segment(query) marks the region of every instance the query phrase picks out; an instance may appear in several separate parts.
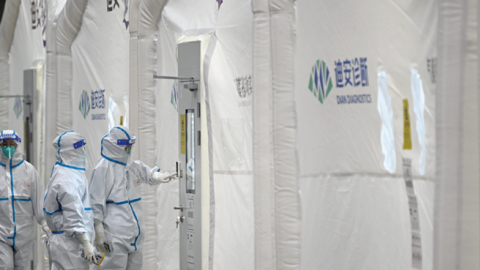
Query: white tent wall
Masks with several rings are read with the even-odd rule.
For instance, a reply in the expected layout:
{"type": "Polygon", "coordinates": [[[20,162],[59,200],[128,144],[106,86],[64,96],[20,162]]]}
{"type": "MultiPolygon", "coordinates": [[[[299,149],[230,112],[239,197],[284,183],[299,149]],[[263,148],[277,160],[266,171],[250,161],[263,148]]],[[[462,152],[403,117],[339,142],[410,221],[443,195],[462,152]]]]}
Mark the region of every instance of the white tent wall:
{"type": "Polygon", "coordinates": [[[206,103],[209,141],[210,193],[211,199],[210,204],[210,269],[254,269],[254,220],[253,177],[252,112],[252,100],[253,90],[252,81],[253,15],[250,1],[217,1],[214,6],[215,10],[219,7],[215,25],[215,42],[212,54],[208,48],[205,56],[204,71],[206,94],[206,103]]]}
{"type": "MultiPolygon", "coordinates": [[[[255,269],[300,269],[300,248],[301,210],[297,179],[299,173],[296,149],[297,124],[295,108],[295,68],[294,64],[295,48],[295,1],[270,1],[259,0],[253,1],[254,21],[254,45],[253,72],[254,84],[253,117],[254,121],[253,142],[255,177],[255,269]]],[[[318,254],[316,249],[311,251],[318,254]]]]}
{"type": "Polygon", "coordinates": [[[253,25],[253,37],[254,41],[253,52],[253,88],[263,90],[256,90],[252,100],[253,106],[252,111],[253,141],[254,179],[260,179],[254,182],[255,230],[254,244],[255,250],[255,258],[254,263],[255,269],[260,269],[271,270],[276,269],[275,234],[275,216],[272,210],[274,205],[273,192],[274,184],[272,124],[273,120],[272,107],[272,69],[271,54],[270,23],[270,18],[269,5],[268,1],[252,1],[252,10],[254,14],[253,25]]]}
{"type": "MultiPolygon", "coordinates": [[[[46,50],[45,73],[45,99],[44,106],[43,141],[43,147],[40,152],[42,159],[41,165],[43,172],[41,175],[44,183],[44,187],[46,187],[51,175],[51,169],[54,165],[56,161],[56,153],[51,144],[58,135],[57,132],[57,91],[56,82],[57,78],[56,59],[56,35],[57,19],[67,0],[52,0],[47,2],[47,17],[45,35],[44,41],[46,50]]],[[[49,269],[48,261],[43,255],[39,257],[43,262],[43,268],[39,269],[49,269]]],[[[43,249],[39,246],[42,244],[38,243],[39,250],[43,252],[43,249]]]]}
{"type": "Polygon", "coordinates": [[[122,117],[124,126],[129,126],[129,65],[129,45],[130,33],[124,20],[125,10],[124,1],[118,1],[118,7],[113,1],[110,12],[107,1],[88,1],[82,19],[81,27],[71,47],[72,57],[72,86],[68,101],[72,105],[69,109],[72,117],[72,129],[80,133],[87,139],[87,154],[90,167],[87,171],[87,178],[89,178],[93,169],[100,158],[101,140],[114,126],[119,125],[122,117]]]}
{"type": "Polygon", "coordinates": [[[436,33],[437,11],[436,1],[344,1],[337,2],[298,1],[296,11],[295,96],[298,128],[297,146],[300,175],[299,180],[302,210],[301,269],[409,269],[414,268],[433,269],[433,218],[435,142],[435,85],[429,70],[432,59],[436,60],[436,33]],[[420,232],[415,228],[417,212],[419,216],[420,232]],[[404,99],[408,99],[407,116],[404,111],[404,99]],[[405,188],[410,183],[409,174],[413,179],[413,188],[405,188]],[[422,259],[413,258],[420,253],[422,259]]]}
{"type": "MultiPolygon", "coordinates": [[[[23,71],[37,66],[37,64],[43,67],[45,59],[45,49],[43,45],[42,32],[46,23],[46,9],[44,1],[36,1],[22,0],[19,7],[18,15],[12,44],[10,52],[10,90],[9,95],[23,95],[23,71]]],[[[25,140],[24,128],[23,111],[24,104],[22,98],[10,98],[8,101],[8,120],[9,118],[8,128],[15,130],[19,133],[21,137],[25,140]]],[[[39,105],[43,101],[42,90],[38,99],[39,105]]],[[[40,75],[41,79],[43,76],[43,71],[40,75]]]]}
{"type": "Polygon", "coordinates": [[[44,108],[45,118],[44,148],[41,154],[44,156],[44,173],[42,176],[46,187],[51,175],[51,169],[54,165],[56,161],[56,153],[54,148],[51,144],[58,135],[57,130],[57,91],[56,82],[57,78],[56,49],[56,37],[57,19],[67,0],[59,0],[57,1],[47,1],[47,20],[45,37],[46,49],[46,62],[45,66],[46,72],[46,85],[45,104],[44,108]]]}
{"type": "MultiPolygon", "coordinates": [[[[164,0],[160,1],[146,0],[142,0],[138,10],[138,57],[137,61],[138,67],[138,96],[136,97],[138,101],[138,137],[138,144],[139,158],[148,165],[152,166],[156,161],[157,154],[156,149],[157,141],[155,136],[157,131],[156,122],[156,100],[155,96],[156,88],[156,81],[153,77],[156,73],[156,60],[157,46],[156,48],[158,22],[162,13],[164,6],[168,1],[164,0]]],[[[157,226],[156,222],[157,210],[155,191],[158,187],[144,187],[142,189],[142,203],[144,215],[145,228],[147,235],[153,235],[157,236],[157,226]]],[[[146,269],[155,269],[157,261],[156,249],[157,245],[157,237],[145,237],[143,265],[146,269]]],[[[165,167],[161,164],[158,166],[165,171],[165,167]]]]}
{"type": "MultiPolygon", "coordinates": [[[[17,23],[18,13],[19,15],[21,0],[17,0],[15,1],[9,1],[5,3],[2,20],[0,27],[0,95],[10,95],[10,53],[15,31],[15,27],[17,23]]],[[[0,98],[0,124],[1,130],[7,129],[9,125],[9,104],[11,103],[8,98],[0,98]]]]}
{"type": "MultiPolygon", "coordinates": [[[[138,28],[139,20],[138,22],[139,8],[141,0],[131,0],[129,6],[129,23],[130,41],[129,74],[129,95],[130,101],[129,108],[130,130],[132,132],[135,134],[139,134],[138,123],[138,97],[139,99],[138,90],[138,28]]],[[[132,160],[139,160],[139,151],[134,151],[132,154],[132,160]]]]}
{"type": "Polygon", "coordinates": [[[479,76],[478,57],[480,53],[478,45],[479,29],[479,1],[471,1],[443,0],[439,1],[438,48],[439,66],[438,70],[437,115],[436,129],[437,135],[437,182],[435,209],[435,230],[434,269],[480,269],[480,184],[478,180],[480,176],[479,165],[480,160],[479,137],[479,95],[478,90],[479,76]]]}
{"type": "MultiPolygon", "coordinates": [[[[439,10],[435,0],[348,0],[334,1],[256,0],[251,1],[193,0],[162,1],[146,0],[103,1],[71,0],[47,1],[49,14],[32,30],[32,0],[8,1],[0,31],[0,95],[23,93],[23,70],[46,61],[46,92],[43,97],[44,133],[37,134],[42,140],[43,177],[47,180],[55,158],[49,142],[61,132],[74,128],[86,137],[90,165],[94,167],[100,155],[100,139],[121,119],[139,137],[133,156],[151,166],[158,165],[165,171],[172,171],[178,158],[178,82],[171,80],[154,80],[153,74],[177,76],[177,42],[197,39],[204,40],[201,91],[203,95],[205,157],[207,169],[202,181],[209,187],[202,203],[205,207],[203,269],[471,269],[480,267],[480,235],[478,165],[478,97],[476,93],[478,65],[477,31],[478,9],[476,1],[441,0],[439,10]],[[434,184],[437,180],[435,251],[434,257],[434,184]],[[438,93],[436,89],[437,42],[440,62],[438,93]],[[42,30],[46,23],[46,51],[42,30]]],[[[175,227],[178,201],[178,181],[156,187],[141,187],[145,226],[144,269],[179,269],[178,231],[175,227]]],[[[23,137],[23,118],[14,113],[14,102],[0,98],[0,127],[17,129],[23,137]]],[[[35,0],[36,6],[47,0],[35,0]]]]}
{"type": "Polygon", "coordinates": [[[60,134],[72,128],[72,103],[71,99],[72,95],[72,54],[71,47],[73,42],[77,36],[82,24],[82,19],[88,0],[72,1],[71,0],[66,2],[66,3],[57,20],[56,37],[56,70],[57,106],[57,133],[60,134]]]}

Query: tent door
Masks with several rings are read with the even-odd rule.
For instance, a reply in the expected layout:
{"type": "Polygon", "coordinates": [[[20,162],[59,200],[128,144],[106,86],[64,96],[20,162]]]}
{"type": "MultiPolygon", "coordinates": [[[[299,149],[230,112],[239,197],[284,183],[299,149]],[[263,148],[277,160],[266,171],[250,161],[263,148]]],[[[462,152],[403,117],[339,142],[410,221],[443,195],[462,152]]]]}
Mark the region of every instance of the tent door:
{"type": "Polygon", "coordinates": [[[178,111],[179,117],[179,161],[178,166],[181,171],[179,181],[179,199],[180,207],[174,208],[179,210],[179,216],[176,223],[179,225],[180,241],[180,270],[197,270],[202,269],[202,236],[201,189],[201,136],[200,93],[197,86],[198,86],[200,76],[201,50],[201,41],[182,43],[178,45],[178,65],[179,87],[178,111]]]}

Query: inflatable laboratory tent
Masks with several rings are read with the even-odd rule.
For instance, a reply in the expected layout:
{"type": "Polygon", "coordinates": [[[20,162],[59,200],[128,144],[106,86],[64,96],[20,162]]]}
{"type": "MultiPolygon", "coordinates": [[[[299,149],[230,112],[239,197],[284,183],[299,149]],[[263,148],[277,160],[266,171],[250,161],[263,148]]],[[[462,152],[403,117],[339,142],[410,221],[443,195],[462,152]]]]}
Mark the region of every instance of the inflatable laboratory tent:
{"type": "Polygon", "coordinates": [[[478,145],[479,141],[479,106],[478,85],[479,71],[478,67],[479,7],[476,1],[441,0],[439,4],[438,43],[438,84],[436,96],[436,130],[437,136],[436,149],[437,163],[435,209],[434,252],[434,269],[478,269],[480,265],[480,229],[480,203],[479,172],[478,168],[480,153],[478,145]]]}
{"type": "Polygon", "coordinates": [[[323,1],[253,1],[254,21],[254,91],[253,126],[255,177],[255,269],[433,269],[433,216],[435,157],[435,88],[437,9],[435,1],[344,1],[332,3],[323,1]]]}
{"type": "MultiPolygon", "coordinates": [[[[48,181],[49,171],[55,160],[50,143],[62,131],[73,129],[86,136],[90,167],[88,175],[100,157],[100,139],[115,125],[128,126],[138,137],[133,157],[168,171],[174,170],[179,150],[178,98],[180,89],[178,80],[154,79],[153,75],[178,76],[178,45],[197,40],[202,45],[200,85],[202,118],[202,210],[202,269],[435,269],[445,261],[445,270],[460,262],[466,269],[479,263],[468,252],[456,254],[461,250],[476,251],[479,246],[469,249],[469,234],[451,236],[451,230],[462,232],[463,219],[473,229],[479,221],[470,215],[477,208],[463,194],[476,196],[475,147],[465,142],[459,150],[452,142],[474,140],[463,134],[476,128],[470,108],[477,96],[465,90],[476,87],[474,48],[465,49],[476,30],[464,27],[476,21],[475,9],[457,1],[423,1],[375,0],[309,1],[256,0],[248,1],[197,0],[157,1],[147,0],[71,1],[49,1],[45,35],[46,51],[40,31],[22,25],[27,19],[8,24],[2,18],[0,67],[10,71],[11,77],[2,76],[1,95],[12,94],[21,88],[23,70],[42,62],[46,70],[44,142],[45,146],[40,155],[45,161],[43,177],[48,181]],[[448,184],[437,189],[436,221],[434,217],[435,187],[436,182],[448,184]],[[461,167],[463,159],[472,162],[455,175],[448,174],[461,167]],[[459,85],[465,95],[460,99],[453,90],[459,85]],[[465,71],[472,72],[465,83],[461,79],[465,71]],[[463,133],[454,132],[457,125],[465,125],[463,133]],[[464,182],[448,181],[460,177],[464,182]],[[443,81],[452,76],[458,80],[443,81]],[[21,37],[32,42],[20,42],[21,37]],[[449,198],[452,190],[459,191],[449,198]]],[[[176,225],[179,185],[171,183],[153,187],[141,186],[146,230],[144,269],[179,269],[179,234],[176,225]]],[[[21,120],[17,121],[13,105],[7,112],[5,100],[1,100],[0,115],[8,117],[8,125],[21,130],[21,120]]],[[[19,17],[30,18],[29,2],[17,6],[19,17]]]]}

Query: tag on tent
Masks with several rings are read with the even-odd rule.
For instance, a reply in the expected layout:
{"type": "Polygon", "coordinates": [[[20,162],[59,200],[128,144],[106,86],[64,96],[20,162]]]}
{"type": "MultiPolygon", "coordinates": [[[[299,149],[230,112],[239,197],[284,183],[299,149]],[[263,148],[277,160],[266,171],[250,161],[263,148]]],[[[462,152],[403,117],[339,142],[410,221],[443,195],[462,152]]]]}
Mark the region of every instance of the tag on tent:
{"type": "Polygon", "coordinates": [[[410,150],[412,149],[411,134],[410,122],[409,111],[408,99],[404,99],[403,102],[404,123],[404,140],[403,149],[406,150],[410,150]]]}
{"type": "Polygon", "coordinates": [[[415,194],[414,189],[412,174],[412,160],[408,158],[403,158],[403,170],[404,178],[406,185],[410,216],[411,225],[412,241],[412,267],[416,269],[422,269],[422,257],[421,234],[420,219],[420,215],[418,207],[418,202],[415,194]]]}

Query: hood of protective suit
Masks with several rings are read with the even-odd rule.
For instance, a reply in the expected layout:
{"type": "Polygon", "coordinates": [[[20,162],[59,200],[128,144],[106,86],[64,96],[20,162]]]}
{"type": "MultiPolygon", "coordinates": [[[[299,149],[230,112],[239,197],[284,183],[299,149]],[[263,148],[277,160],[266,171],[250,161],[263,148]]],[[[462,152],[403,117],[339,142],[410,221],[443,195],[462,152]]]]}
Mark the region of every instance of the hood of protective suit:
{"type": "Polygon", "coordinates": [[[102,144],[101,154],[104,158],[108,160],[126,165],[131,163],[131,155],[127,154],[125,150],[126,146],[134,144],[136,139],[135,135],[133,135],[127,127],[119,126],[115,126],[110,132],[110,133],[103,137],[101,144],[102,144]]]}
{"type": "MultiPolygon", "coordinates": [[[[21,143],[21,139],[15,131],[11,130],[2,130],[0,134],[0,145],[4,140],[9,139],[10,139],[16,142],[17,146],[16,150],[12,158],[12,162],[14,166],[15,165],[21,162],[24,158],[23,154],[21,150],[23,149],[23,144],[21,143]]],[[[0,151],[0,161],[3,165],[8,163],[10,159],[2,152],[4,151],[0,151]]]]}
{"type": "Polygon", "coordinates": [[[84,146],[86,143],[84,137],[78,133],[71,131],[67,131],[56,138],[52,143],[56,150],[56,154],[57,162],[67,165],[76,167],[81,168],[85,168],[85,163],[86,159],[84,146]]]}

